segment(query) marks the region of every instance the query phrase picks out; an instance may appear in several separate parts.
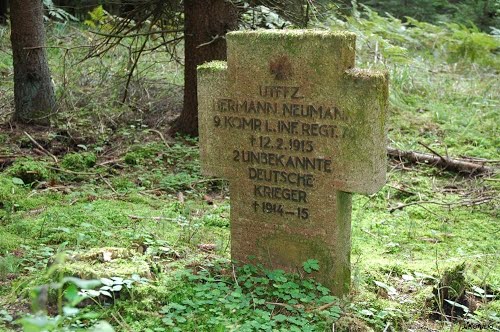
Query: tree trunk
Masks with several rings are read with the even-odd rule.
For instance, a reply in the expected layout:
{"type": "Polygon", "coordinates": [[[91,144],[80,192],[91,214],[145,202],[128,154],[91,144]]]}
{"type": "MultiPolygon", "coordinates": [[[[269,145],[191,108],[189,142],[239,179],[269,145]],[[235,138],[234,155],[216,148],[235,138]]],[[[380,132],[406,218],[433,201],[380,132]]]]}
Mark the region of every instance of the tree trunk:
{"type": "Polygon", "coordinates": [[[13,120],[20,123],[44,125],[50,125],[49,117],[55,110],[56,105],[54,91],[52,84],[46,56],[45,43],[45,32],[43,22],[43,6],[41,0],[10,0],[11,36],[12,50],[13,54],[15,110],[13,120]]]}
{"type": "Polygon", "coordinates": [[[0,0],[0,24],[4,24],[6,23],[8,7],[8,0],[0,0]]]}
{"type": "Polygon", "coordinates": [[[170,133],[174,133],[178,132],[194,136],[198,135],[197,71],[196,73],[197,66],[205,62],[213,60],[226,60],[226,43],[224,37],[227,32],[237,28],[238,12],[237,8],[231,2],[224,0],[209,0],[205,1],[195,0],[187,0],[184,2],[185,28],[185,66],[184,105],[183,110],[180,116],[171,128],[170,133]]]}

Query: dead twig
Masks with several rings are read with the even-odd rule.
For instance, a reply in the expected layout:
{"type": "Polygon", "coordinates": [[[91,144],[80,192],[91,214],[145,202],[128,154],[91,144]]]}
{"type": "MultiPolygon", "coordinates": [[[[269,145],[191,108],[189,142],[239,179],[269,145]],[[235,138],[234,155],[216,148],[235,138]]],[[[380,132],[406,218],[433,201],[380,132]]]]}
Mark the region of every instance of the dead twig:
{"type": "Polygon", "coordinates": [[[135,215],[128,215],[129,218],[134,220],[151,219],[157,221],[164,220],[173,221],[176,219],[174,218],[158,217],[139,216],[135,215]]]}
{"type": "MultiPolygon", "coordinates": [[[[140,56],[144,50],[149,40],[149,36],[148,34],[138,51],[138,53],[133,62],[128,74],[123,96],[122,99],[122,103],[125,103],[127,100],[130,85],[132,77],[136,68],[137,68],[138,62],[140,58],[140,56]]],[[[148,33],[149,32],[150,32],[152,28],[150,25],[148,33]]]]}
{"type": "Polygon", "coordinates": [[[399,191],[405,193],[409,195],[417,195],[413,192],[411,192],[401,188],[390,185],[387,185],[388,187],[399,191]]]}
{"type": "Polygon", "coordinates": [[[111,314],[112,317],[116,322],[124,331],[130,332],[134,331],[128,325],[123,318],[119,313],[118,311],[117,314],[118,315],[120,319],[119,319],[113,314],[111,314]]]}
{"type": "Polygon", "coordinates": [[[25,131],[24,130],[24,134],[29,138],[31,142],[37,146],[41,151],[52,158],[57,165],[59,161],[56,156],[51,153],[47,150],[41,145],[30,135],[25,131]]]}
{"type": "Polygon", "coordinates": [[[433,154],[437,156],[442,160],[445,161],[445,158],[438,153],[434,150],[425,144],[419,141],[418,144],[422,146],[428,150],[433,154]]]}
{"type": "Polygon", "coordinates": [[[367,230],[363,228],[361,228],[362,231],[373,237],[378,238],[378,236],[367,230]]]}
{"type": "Polygon", "coordinates": [[[223,181],[223,179],[221,178],[208,178],[210,179],[205,179],[194,181],[189,184],[189,186],[191,189],[195,189],[194,186],[195,186],[202,183],[216,181],[223,181]]]}
{"type": "Polygon", "coordinates": [[[116,159],[113,159],[104,161],[96,165],[97,166],[103,166],[109,164],[113,164],[118,163],[124,160],[122,159],[124,158],[120,158],[116,159]]]}
{"type": "Polygon", "coordinates": [[[493,201],[494,199],[495,201],[495,197],[487,196],[486,197],[482,197],[477,199],[465,200],[463,203],[464,206],[476,206],[493,201]]]}
{"type": "Polygon", "coordinates": [[[90,48],[94,46],[90,45],[78,45],[80,46],[71,47],[53,46],[41,46],[25,47],[22,49],[26,50],[45,49],[62,49],[68,51],[75,49],[84,48],[90,48]]]}
{"type": "Polygon", "coordinates": [[[291,305],[289,304],[273,302],[265,302],[266,305],[273,305],[282,307],[286,308],[290,307],[299,308],[303,308],[304,306],[300,304],[291,305]]]}
{"type": "Polygon", "coordinates": [[[322,311],[327,309],[337,304],[337,302],[331,302],[326,304],[325,304],[316,308],[312,308],[305,311],[307,312],[316,311],[322,311]]]}
{"type": "Polygon", "coordinates": [[[414,201],[416,202],[412,202],[404,204],[400,204],[394,207],[389,208],[388,211],[389,212],[391,213],[397,210],[403,209],[403,208],[414,205],[428,204],[432,204],[450,207],[455,204],[449,203],[445,203],[433,201],[414,201]]]}
{"type": "Polygon", "coordinates": [[[153,132],[159,135],[164,144],[167,148],[171,148],[170,147],[167,141],[164,136],[159,130],[153,129],[149,129],[150,132],[153,132]]]}
{"type": "Polygon", "coordinates": [[[114,188],[108,180],[104,178],[100,173],[99,176],[113,192],[117,195],[119,195],[119,194],[114,188]]]}
{"type": "Polygon", "coordinates": [[[0,159],[11,159],[13,158],[22,157],[22,155],[0,155],[0,159]]]}
{"type": "Polygon", "coordinates": [[[197,45],[196,48],[200,48],[211,44],[218,40],[219,39],[224,39],[224,37],[219,35],[218,33],[217,35],[212,38],[213,39],[208,42],[197,45]]]}
{"type": "Polygon", "coordinates": [[[499,164],[500,162],[500,160],[494,160],[482,158],[466,156],[460,156],[462,159],[473,162],[485,163],[492,164],[499,164]]]}
{"type": "Polygon", "coordinates": [[[142,33],[128,34],[115,34],[105,33],[97,31],[89,31],[93,34],[106,37],[113,38],[121,39],[126,38],[132,38],[140,36],[149,36],[157,34],[162,34],[175,33],[184,32],[184,29],[177,29],[173,30],[166,30],[150,31],[142,33]]]}
{"type": "Polygon", "coordinates": [[[235,266],[236,265],[232,264],[232,275],[236,285],[238,286],[236,287],[240,287],[238,282],[235,270],[235,266]]]}
{"type": "Polygon", "coordinates": [[[84,172],[78,172],[65,169],[57,167],[55,167],[47,166],[47,168],[62,172],[70,174],[79,175],[88,175],[92,176],[99,175],[98,173],[84,172]]]}

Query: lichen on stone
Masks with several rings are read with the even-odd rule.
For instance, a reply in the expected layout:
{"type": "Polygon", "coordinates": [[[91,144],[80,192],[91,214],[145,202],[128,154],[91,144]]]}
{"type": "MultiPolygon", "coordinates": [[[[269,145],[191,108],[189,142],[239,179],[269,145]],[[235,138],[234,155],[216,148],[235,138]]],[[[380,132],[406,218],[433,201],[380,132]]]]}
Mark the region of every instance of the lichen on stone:
{"type": "Polygon", "coordinates": [[[346,74],[353,78],[360,79],[366,79],[379,78],[384,80],[388,79],[388,73],[387,71],[377,70],[372,70],[364,69],[354,68],[347,71],[346,70],[346,74]]]}
{"type": "Polygon", "coordinates": [[[70,256],[69,259],[58,267],[59,272],[69,276],[75,276],[84,279],[91,279],[107,277],[129,277],[134,274],[144,277],[150,277],[150,267],[145,256],[139,254],[129,249],[123,248],[107,247],[105,248],[93,248],[86,252],[70,256]]]}
{"type": "Polygon", "coordinates": [[[206,62],[198,66],[197,69],[200,71],[215,71],[226,70],[227,68],[227,62],[223,61],[219,61],[218,60],[214,61],[206,62]]]}
{"type": "Polygon", "coordinates": [[[105,261],[121,258],[128,258],[133,256],[133,252],[129,249],[116,247],[104,247],[102,248],[93,248],[86,252],[82,253],[76,254],[70,257],[70,261],[96,261],[96,260],[104,262],[105,261]]]}
{"type": "Polygon", "coordinates": [[[242,38],[248,41],[249,38],[260,38],[273,39],[278,38],[280,39],[288,37],[295,39],[298,37],[303,38],[319,37],[320,38],[342,38],[354,40],[357,37],[354,33],[346,31],[337,31],[314,29],[257,29],[259,30],[245,31],[236,31],[230,32],[226,35],[230,38],[242,38]]]}

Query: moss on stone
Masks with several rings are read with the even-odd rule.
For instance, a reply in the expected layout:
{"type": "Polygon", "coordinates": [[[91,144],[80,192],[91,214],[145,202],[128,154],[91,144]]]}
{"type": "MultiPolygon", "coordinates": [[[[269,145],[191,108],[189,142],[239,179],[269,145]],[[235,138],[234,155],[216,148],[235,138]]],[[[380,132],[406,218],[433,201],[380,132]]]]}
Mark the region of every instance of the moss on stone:
{"type": "Polygon", "coordinates": [[[84,170],[92,167],[96,165],[97,158],[95,154],[91,152],[83,152],[81,153],[70,153],[65,155],[61,162],[61,163],[64,168],[76,171],[84,170]]]}
{"type": "Polygon", "coordinates": [[[50,171],[47,167],[46,163],[28,158],[19,159],[8,169],[7,174],[22,179],[25,184],[30,184],[34,182],[47,181],[51,175],[50,171]]]}
{"type": "Polygon", "coordinates": [[[344,332],[372,332],[375,331],[371,328],[364,322],[360,319],[356,317],[350,316],[342,316],[335,324],[335,331],[344,332]]]}
{"type": "MultiPolygon", "coordinates": [[[[246,47],[256,45],[260,46],[254,49],[254,56],[265,58],[277,50],[281,46],[288,55],[301,55],[305,51],[315,49],[320,49],[325,45],[338,45],[339,51],[348,47],[353,48],[348,45],[354,46],[356,38],[356,34],[346,31],[336,31],[311,29],[307,30],[303,29],[271,30],[267,29],[261,29],[252,31],[236,31],[228,33],[226,36],[228,44],[235,43],[246,47]],[[303,41],[308,41],[304,45],[303,41]]],[[[318,56],[324,55],[322,52],[318,52],[318,56]]]]}
{"type": "Polygon", "coordinates": [[[132,257],[135,253],[129,249],[116,247],[104,247],[102,248],[93,248],[86,252],[85,253],[77,254],[71,257],[71,260],[76,261],[105,261],[109,258],[109,259],[126,258],[132,257]]]}
{"type": "Polygon", "coordinates": [[[384,80],[385,80],[388,74],[388,72],[380,70],[372,70],[364,69],[352,68],[354,69],[350,69],[347,73],[353,78],[358,79],[367,79],[378,78],[384,80]]]}
{"type": "Polygon", "coordinates": [[[292,273],[298,272],[294,268],[290,269],[280,265],[281,260],[290,266],[292,261],[299,270],[303,263],[310,259],[318,260],[320,268],[318,272],[311,273],[311,276],[324,285],[332,290],[334,294],[341,295],[347,293],[350,285],[350,266],[340,266],[337,260],[332,257],[332,249],[322,238],[305,238],[303,234],[283,232],[274,234],[259,241],[258,245],[261,249],[263,257],[267,257],[271,262],[272,266],[286,270],[292,273]]]}
{"type": "Polygon", "coordinates": [[[164,147],[162,144],[154,143],[146,144],[136,145],[131,147],[130,151],[125,154],[124,159],[125,163],[129,165],[138,165],[147,161],[154,158],[164,152],[164,147]]]}
{"type": "Polygon", "coordinates": [[[150,277],[150,267],[144,259],[138,257],[134,257],[130,259],[119,259],[108,262],[87,262],[79,261],[66,263],[59,268],[59,272],[61,272],[65,275],[78,277],[84,279],[93,279],[105,277],[129,277],[132,275],[136,274],[143,277],[150,277]]]}
{"type": "Polygon", "coordinates": [[[227,62],[223,61],[209,61],[211,62],[206,62],[198,66],[197,69],[198,71],[207,72],[212,72],[216,71],[225,70],[227,69],[227,62]]]}
{"type": "Polygon", "coordinates": [[[64,264],[59,267],[59,271],[65,275],[74,276],[85,279],[92,279],[106,277],[128,277],[135,274],[145,277],[150,277],[150,267],[145,257],[129,249],[113,247],[107,247],[103,248],[93,248],[86,252],[72,256],[64,264]]]}
{"type": "MultiPolygon", "coordinates": [[[[18,248],[20,243],[23,243],[23,239],[19,237],[19,236],[6,231],[2,229],[0,229],[0,253],[4,253],[4,252],[13,250],[17,248],[18,248]]],[[[2,214],[0,212],[0,220],[1,218],[2,214]]]]}
{"type": "Polygon", "coordinates": [[[241,39],[246,42],[249,42],[249,39],[278,39],[282,40],[283,38],[288,39],[292,39],[330,38],[342,38],[351,40],[355,40],[356,34],[346,31],[337,31],[313,29],[282,29],[278,30],[274,29],[257,29],[259,30],[245,31],[235,31],[227,33],[227,37],[231,39],[241,39]]]}

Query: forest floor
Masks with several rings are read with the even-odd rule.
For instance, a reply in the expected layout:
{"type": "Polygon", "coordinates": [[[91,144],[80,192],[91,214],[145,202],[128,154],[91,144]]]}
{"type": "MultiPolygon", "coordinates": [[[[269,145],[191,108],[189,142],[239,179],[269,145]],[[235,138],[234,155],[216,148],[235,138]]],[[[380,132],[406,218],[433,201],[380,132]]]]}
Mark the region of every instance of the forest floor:
{"type": "MultiPolygon", "coordinates": [[[[0,287],[0,330],[16,331],[66,330],[110,331],[107,321],[118,331],[430,331],[500,331],[499,202],[499,176],[492,174],[473,176],[453,173],[428,165],[389,161],[387,183],[377,195],[354,195],[352,218],[352,292],[344,299],[333,298],[324,287],[307,279],[307,271],[297,276],[250,266],[235,269],[229,260],[229,217],[230,195],[226,181],[201,176],[197,138],[167,136],[166,131],[182,106],[182,70],[159,52],[147,55],[135,77],[126,104],[117,101],[123,92],[127,54],[120,50],[103,58],[80,62],[81,50],[47,49],[61,109],[52,128],[23,127],[8,122],[13,108],[11,60],[7,29],[0,30],[0,287]]],[[[499,165],[500,82],[498,70],[469,63],[459,65],[416,59],[410,63],[387,65],[391,78],[389,146],[408,151],[435,152],[495,167],[499,165]]],[[[54,24],[49,31],[49,45],[84,42],[89,35],[84,29],[54,24]]],[[[359,65],[369,66],[362,49],[359,65]]]]}

